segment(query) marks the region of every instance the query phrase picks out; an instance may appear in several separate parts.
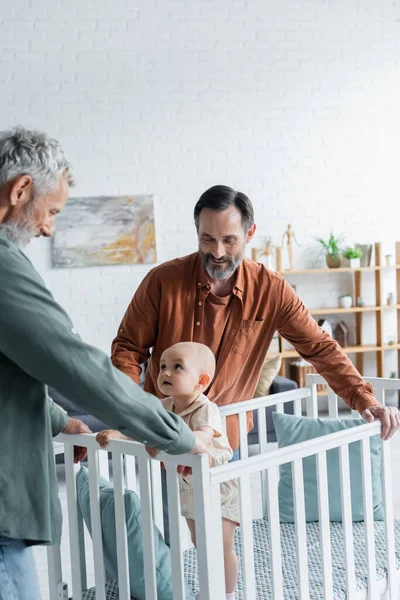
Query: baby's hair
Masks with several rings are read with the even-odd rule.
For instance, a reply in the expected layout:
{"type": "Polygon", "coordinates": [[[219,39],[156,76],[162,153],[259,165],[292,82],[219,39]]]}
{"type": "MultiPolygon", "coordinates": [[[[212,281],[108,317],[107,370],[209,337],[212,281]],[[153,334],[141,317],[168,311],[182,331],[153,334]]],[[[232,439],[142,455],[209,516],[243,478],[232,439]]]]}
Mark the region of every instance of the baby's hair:
{"type": "Polygon", "coordinates": [[[168,349],[175,348],[177,349],[186,347],[187,348],[194,351],[198,360],[199,368],[201,374],[206,373],[210,376],[211,380],[214,378],[215,373],[216,363],[215,358],[213,353],[209,347],[203,344],[196,342],[180,342],[173,345],[168,349]]]}

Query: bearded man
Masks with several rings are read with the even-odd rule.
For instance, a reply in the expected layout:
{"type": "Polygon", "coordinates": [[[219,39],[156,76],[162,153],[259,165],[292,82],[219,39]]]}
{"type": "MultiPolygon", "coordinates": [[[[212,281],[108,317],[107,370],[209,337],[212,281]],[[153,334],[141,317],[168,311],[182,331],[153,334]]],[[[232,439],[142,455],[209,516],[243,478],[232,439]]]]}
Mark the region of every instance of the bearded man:
{"type": "MultiPolygon", "coordinates": [[[[61,534],[61,509],[58,496],[51,438],[61,431],[68,434],[91,432],[80,420],[72,419],[52,401],[47,392],[47,383],[109,425],[146,444],[177,455],[187,451],[198,453],[206,450],[205,444],[193,434],[180,417],[166,411],[158,400],[145,392],[111,364],[109,357],[99,350],[82,341],[67,314],[56,301],[31,263],[20,249],[34,237],[52,235],[55,216],[63,209],[73,182],[70,165],[57,141],[40,132],[19,128],[0,133],[0,428],[1,450],[0,481],[0,600],[38,600],[40,593],[31,548],[34,544],[51,544],[59,541],[61,534]]],[[[85,450],[78,447],[74,458],[78,461],[84,457],[85,450]]]]}
{"type": "MultiPolygon", "coordinates": [[[[270,342],[276,331],[291,343],[305,360],[311,363],[341,398],[367,420],[381,419],[382,425],[382,438],[389,439],[400,424],[399,412],[396,408],[384,407],[374,398],[372,386],[364,381],[341,347],[320,328],[291,287],[279,274],[268,270],[262,265],[244,258],[246,245],[253,239],[256,228],[252,203],[245,194],[223,185],[216,185],[204,192],[194,207],[194,220],[197,232],[199,249],[193,254],[164,263],[150,271],[137,290],[126,312],[112,345],[112,363],[138,383],[142,364],[148,361],[145,384],[145,390],[163,398],[156,385],[160,358],[165,349],[178,342],[191,341],[202,343],[210,347],[216,357],[216,374],[206,396],[219,406],[251,399],[255,390],[270,342]]],[[[239,434],[238,419],[235,415],[227,418],[227,434],[234,453],[234,459],[238,457],[239,434]]],[[[248,412],[248,431],[253,427],[252,414],[248,412]]]]}

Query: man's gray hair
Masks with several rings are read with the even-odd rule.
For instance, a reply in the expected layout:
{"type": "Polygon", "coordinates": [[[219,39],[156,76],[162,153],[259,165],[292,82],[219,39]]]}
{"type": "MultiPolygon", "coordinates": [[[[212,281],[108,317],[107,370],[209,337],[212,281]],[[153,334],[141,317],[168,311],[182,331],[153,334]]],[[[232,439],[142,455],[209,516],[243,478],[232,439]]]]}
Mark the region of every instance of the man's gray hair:
{"type": "Polygon", "coordinates": [[[35,198],[53,192],[57,188],[61,175],[64,174],[70,186],[74,185],[70,164],[65,155],[58,141],[49,137],[47,134],[21,127],[17,127],[12,129],[0,132],[0,186],[5,184],[22,175],[29,175],[32,179],[35,198]]]}

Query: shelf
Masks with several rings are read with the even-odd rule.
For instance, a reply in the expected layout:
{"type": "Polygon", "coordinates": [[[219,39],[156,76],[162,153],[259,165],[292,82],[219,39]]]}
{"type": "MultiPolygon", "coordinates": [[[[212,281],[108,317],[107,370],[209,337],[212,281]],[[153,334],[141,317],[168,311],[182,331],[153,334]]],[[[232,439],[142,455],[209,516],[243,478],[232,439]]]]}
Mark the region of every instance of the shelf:
{"type": "Polygon", "coordinates": [[[395,304],[391,305],[386,305],[382,306],[382,309],[385,310],[396,309],[400,309],[400,304],[395,304]]]}
{"type": "Polygon", "coordinates": [[[374,266],[353,268],[349,267],[329,268],[306,269],[298,270],[294,269],[290,270],[290,269],[278,271],[278,273],[282,275],[303,274],[307,274],[314,275],[312,274],[333,273],[343,273],[341,272],[351,273],[361,271],[377,271],[383,268],[396,268],[394,267],[384,267],[377,265],[379,266],[374,266]]]}
{"type": "Polygon", "coordinates": [[[384,307],[376,306],[350,307],[351,308],[324,308],[308,309],[310,314],[314,315],[331,314],[347,313],[368,312],[375,312],[380,311],[384,308],[396,308],[394,304],[391,306],[384,307]]]}
{"type": "MultiPolygon", "coordinates": [[[[366,345],[350,346],[343,348],[344,352],[347,354],[365,352],[369,352],[380,351],[386,349],[393,349],[400,348],[400,344],[395,344],[391,345],[386,345],[382,346],[372,345],[366,345]]],[[[284,350],[281,354],[283,358],[295,358],[299,356],[298,352],[295,350],[284,350]]],[[[281,353],[276,353],[275,354],[271,354],[268,356],[276,356],[281,353]]]]}

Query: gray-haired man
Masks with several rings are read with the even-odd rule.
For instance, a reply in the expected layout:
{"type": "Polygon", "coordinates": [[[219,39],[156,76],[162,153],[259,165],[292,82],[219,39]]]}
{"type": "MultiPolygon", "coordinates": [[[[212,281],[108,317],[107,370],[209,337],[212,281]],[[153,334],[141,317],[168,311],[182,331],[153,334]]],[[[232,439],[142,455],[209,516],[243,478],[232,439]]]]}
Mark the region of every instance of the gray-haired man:
{"type": "Polygon", "coordinates": [[[67,200],[69,189],[73,183],[69,164],[58,142],[43,134],[22,129],[0,132],[0,429],[1,451],[0,480],[0,600],[35,600],[40,597],[30,546],[34,544],[51,544],[60,539],[61,517],[56,485],[51,438],[59,432],[80,433],[89,431],[81,422],[69,418],[47,395],[47,383],[106,423],[136,440],[174,454],[204,451],[204,446],[178,416],[164,410],[159,400],[150,394],[144,392],[128,377],[115,368],[105,354],[83,342],[77,334],[67,314],[55,301],[31,263],[19,249],[35,236],[51,236],[55,215],[62,210],[67,200]]]}

